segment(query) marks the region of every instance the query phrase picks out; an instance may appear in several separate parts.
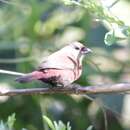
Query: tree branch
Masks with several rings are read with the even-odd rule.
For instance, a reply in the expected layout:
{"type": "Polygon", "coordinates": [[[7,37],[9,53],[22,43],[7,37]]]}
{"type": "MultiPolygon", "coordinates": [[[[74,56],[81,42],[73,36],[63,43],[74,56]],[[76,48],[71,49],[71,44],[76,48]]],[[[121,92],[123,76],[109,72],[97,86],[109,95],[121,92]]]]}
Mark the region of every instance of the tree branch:
{"type": "Polygon", "coordinates": [[[24,89],[20,89],[4,90],[0,90],[0,96],[10,96],[21,95],[25,95],[42,94],[53,94],[57,93],[68,94],[104,94],[117,93],[121,93],[125,92],[130,91],[130,83],[121,83],[119,84],[107,85],[103,84],[105,85],[89,86],[82,86],[75,84],[73,84],[65,88],[60,88],[56,87],[50,88],[34,88],[24,89]]]}
{"type": "Polygon", "coordinates": [[[13,75],[20,76],[24,76],[26,74],[13,71],[5,70],[0,69],[0,73],[4,74],[13,75]]]}

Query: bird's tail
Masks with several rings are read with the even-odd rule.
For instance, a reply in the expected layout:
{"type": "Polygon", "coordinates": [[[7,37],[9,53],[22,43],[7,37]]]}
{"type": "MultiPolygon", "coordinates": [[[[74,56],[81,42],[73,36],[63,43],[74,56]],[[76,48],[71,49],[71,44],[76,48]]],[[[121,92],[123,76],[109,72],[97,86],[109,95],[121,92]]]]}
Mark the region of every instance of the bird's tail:
{"type": "Polygon", "coordinates": [[[43,74],[42,72],[38,71],[34,71],[34,72],[26,74],[17,78],[16,81],[22,83],[31,82],[33,80],[37,80],[42,78],[43,74]]]}
{"type": "Polygon", "coordinates": [[[21,76],[15,79],[17,80],[14,80],[21,83],[32,82],[30,81],[34,80],[34,76],[30,73],[28,74],[27,74],[23,76],[21,76]]]}

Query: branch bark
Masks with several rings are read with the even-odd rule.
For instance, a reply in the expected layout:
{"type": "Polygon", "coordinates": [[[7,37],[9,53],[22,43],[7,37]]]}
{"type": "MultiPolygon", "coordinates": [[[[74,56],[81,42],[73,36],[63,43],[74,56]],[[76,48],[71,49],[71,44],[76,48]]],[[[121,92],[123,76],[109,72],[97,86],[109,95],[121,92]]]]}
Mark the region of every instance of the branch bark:
{"type": "Polygon", "coordinates": [[[22,95],[26,95],[43,94],[53,94],[57,93],[68,94],[105,94],[118,93],[122,93],[130,91],[130,83],[119,83],[121,84],[105,85],[107,84],[102,85],[92,86],[82,86],[75,84],[73,84],[65,88],[60,88],[56,87],[50,88],[34,88],[24,89],[20,89],[4,90],[0,90],[0,96],[11,96],[22,95]]]}

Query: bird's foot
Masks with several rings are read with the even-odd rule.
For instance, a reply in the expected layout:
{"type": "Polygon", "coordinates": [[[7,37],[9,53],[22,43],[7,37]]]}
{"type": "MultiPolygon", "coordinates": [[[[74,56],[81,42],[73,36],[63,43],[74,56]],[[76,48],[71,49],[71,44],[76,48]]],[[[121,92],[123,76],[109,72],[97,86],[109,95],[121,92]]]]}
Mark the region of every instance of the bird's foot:
{"type": "Polygon", "coordinates": [[[65,87],[64,84],[58,83],[55,85],[57,88],[64,88],[65,87]]]}
{"type": "Polygon", "coordinates": [[[62,88],[66,87],[62,84],[60,83],[56,83],[54,84],[50,84],[51,86],[51,88],[62,88]]]}

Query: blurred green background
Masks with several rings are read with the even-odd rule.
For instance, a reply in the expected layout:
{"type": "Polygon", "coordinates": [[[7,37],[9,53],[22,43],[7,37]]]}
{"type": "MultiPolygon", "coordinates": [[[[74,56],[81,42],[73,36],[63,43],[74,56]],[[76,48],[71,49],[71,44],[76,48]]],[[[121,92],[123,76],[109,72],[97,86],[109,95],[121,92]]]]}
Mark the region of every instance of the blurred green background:
{"type": "MultiPolygon", "coordinates": [[[[123,82],[130,82],[130,50],[129,37],[125,40],[115,43],[110,46],[104,45],[104,39],[105,35],[108,31],[108,27],[100,21],[97,22],[92,14],[90,14],[88,10],[72,5],[72,6],[65,5],[62,1],[58,0],[18,0],[6,1],[0,0],[0,69],[15,71],[25,73],[35,70],[44,57],[47,56],[65,45],[73,41],[79,41],[93,50],[93,54],[87,56],[84,61],[83,73],[80,79],[76,82],[82,85],[90,85],[107,84],[123,82]]],[[[15,126],[17,130],[24,127],[30,130],[46,130],[48,129],[43,122],[42,115],[46,115],[53,120],[61,120],[65,123],[69,121],[72,128],[72,130],[86,130],[89,125],[94,125],[96,130],[104,130],[104,123],[105,121],[102,109],[100,109],[100,103],[95,103],[84,97],[73,95],[53,94],[55,95],[18,96],[12,97],[0,97],[0,119],[5,120],[10,114],[15,113],[17,120],[15,126]]],[[[107,115],[108,127],[111,130],[119,130],[130,129],[130,110],[129,95],[113,95],[107,96],[101,95],[103,103],[114,111],[116,111],[114,115],[108,110],[106,110],[107,115]]],[[[8,88],[12,89],[15,88],[20,88],[45,87],[46,85],[40,82],[36,82],[24,84],[15,83],[15,76],[0,74],[0,89],[2,90],[8,88]]],[[[120,0],[111,10],[114,15],[118,17],[128,25],[130,25],[130,1],[120,0]]],[[[108,0],[102,1],[107,5],[108,0]]]]}

